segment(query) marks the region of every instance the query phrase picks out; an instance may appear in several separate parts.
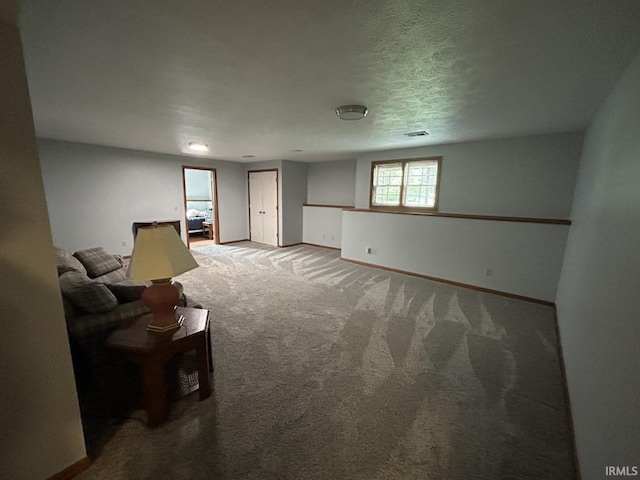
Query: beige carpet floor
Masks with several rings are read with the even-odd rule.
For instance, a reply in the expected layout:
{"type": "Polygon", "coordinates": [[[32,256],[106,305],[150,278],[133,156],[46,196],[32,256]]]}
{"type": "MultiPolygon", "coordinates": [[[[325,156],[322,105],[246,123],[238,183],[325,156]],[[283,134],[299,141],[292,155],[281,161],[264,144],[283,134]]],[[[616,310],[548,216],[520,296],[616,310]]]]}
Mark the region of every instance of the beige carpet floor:
{"type": "Polygon", "coordinates": [[[571,479],[575,476],[553,308],[342,262],[337,251],[304,245],[279,249],[247,242],[225,246],[207,246],[192,250],[201,267],[178,278],[188,295],[211,311],[214,368],[214,394],[200,403],[195,393],[172,404],[169,422],[153,430],[145,427],[143,411],[134,412],[133,419],[111,426],[94,464],[79,479],[340,479],[376,480],[391,479],[571,479]]]}

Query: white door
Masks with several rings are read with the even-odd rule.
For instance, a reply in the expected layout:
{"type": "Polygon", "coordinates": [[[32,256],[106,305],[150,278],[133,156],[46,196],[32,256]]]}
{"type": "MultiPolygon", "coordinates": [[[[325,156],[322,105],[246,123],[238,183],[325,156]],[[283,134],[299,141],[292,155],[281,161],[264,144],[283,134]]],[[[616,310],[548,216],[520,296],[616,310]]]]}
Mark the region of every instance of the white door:
{"type": "Polygon", "coordinates": [[[278,212],[277,171],[265,171],[249,172],[249,200],[250,204],[251,240],[256,242],[268,244],[274,246],[278,246],[278,212]]]}

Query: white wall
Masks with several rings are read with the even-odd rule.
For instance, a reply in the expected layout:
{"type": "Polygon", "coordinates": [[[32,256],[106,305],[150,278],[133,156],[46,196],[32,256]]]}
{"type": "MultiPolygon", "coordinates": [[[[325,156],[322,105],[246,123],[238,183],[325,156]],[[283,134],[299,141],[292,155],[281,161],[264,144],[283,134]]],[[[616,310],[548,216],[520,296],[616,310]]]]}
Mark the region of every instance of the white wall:
{"type": "Polygon", "coordinates": [[[342,258],[369,263],[524,296],[550,302],[554,301],[569,226],[478,220],[348,211],[343,211],[342,258]],[[486,275],[487,268],[494,270],[491,276],[486,275]],[[365,253],[366,247],[371,247],[372,254],[365,253]]]}
{"type": "Polygon", "coordinates": [[[0,315],[2,322],[2,334],[0,338],[0,383],[2,390],[0,414],[0,430],[2,437],[0,452],[0,479],[45,479],[86,457],[83,435],[51,238],[42,178],[39,166],[29,98],[18,29],[0,20],[0,155],[2,171],[0,178],[0,315]]]}
{"type": "Polygon", "coordinates": [[[307,202],[311,204],[323,204],[334,205],[355,206],[356,160],[348,160],[346,161],[338,161],[311,163],[308,166],[307,181],[307,202]]]}
{"type": "Polygon", "coordinates": [[[134,221],[182,220],[183,238],[185,233],[185,215],[182,179],[182,166],[209,166],[217,169],[220,242],[248,239],[248,221],[246,173],[243,165],[229,162],[209,160],[192,157],[176,156],[67,142],[40,139],[38,143],[54,243],[72,251],[101,245],[112,253],[131,254],[133,241],[131,226],[134,221]]]}
{"type": "Polygon", "coordinates": [[[443,156],[439,197],[439,211],[450,213],[568,219],[570,212],[583,135],[579,133],[545,135],[424,147],[367,154],[358,159],[356,185],[356,207],[369,208],[370,163],[375,160],[414,158],[429,156],[443,156]]]}
{"type": "Polygon", "coordinates": [[[587,131],[572,211],[573,224],[570,231],[557,299],[558,317],[574,420],[578,452],[583,478],[587,480],[604,478],[606,465],[640,466],[640,377],[639,373],[640,323],[640,96],[640,55],[628,67],[587,131]]]}

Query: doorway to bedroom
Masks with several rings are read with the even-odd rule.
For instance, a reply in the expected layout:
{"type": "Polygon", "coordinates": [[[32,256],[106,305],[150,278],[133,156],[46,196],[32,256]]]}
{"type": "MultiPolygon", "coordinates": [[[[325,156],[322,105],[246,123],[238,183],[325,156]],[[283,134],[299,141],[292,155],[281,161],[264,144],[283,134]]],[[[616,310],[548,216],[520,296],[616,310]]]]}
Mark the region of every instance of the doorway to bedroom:
{"type": "Polygon", "coordinates": [[[217,181],[215,168],[182,166],[183,182],[185,222],[187,233],[187,244],[189,248],[199,247],[211,244],[219,244],[219,227],[217,201],[217,181]]]}

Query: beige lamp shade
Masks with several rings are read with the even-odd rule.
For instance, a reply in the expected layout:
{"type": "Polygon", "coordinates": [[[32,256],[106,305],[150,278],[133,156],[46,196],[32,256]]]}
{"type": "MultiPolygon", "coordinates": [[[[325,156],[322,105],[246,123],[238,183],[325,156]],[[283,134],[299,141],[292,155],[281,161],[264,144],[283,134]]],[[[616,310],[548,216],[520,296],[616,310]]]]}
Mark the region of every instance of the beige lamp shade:
{"type": "Polygon", "coordinates": [[[145,227],[138,229],[133,250],[128,269],[128,275],[132,280],[139,281],[169,279],[199,266],[172,225],[159,225],[159,226],[145,227]]]}

